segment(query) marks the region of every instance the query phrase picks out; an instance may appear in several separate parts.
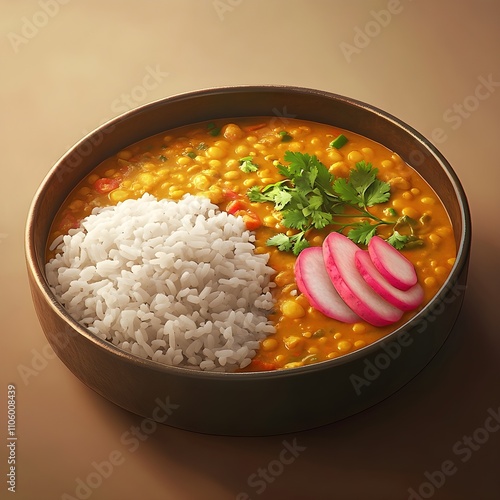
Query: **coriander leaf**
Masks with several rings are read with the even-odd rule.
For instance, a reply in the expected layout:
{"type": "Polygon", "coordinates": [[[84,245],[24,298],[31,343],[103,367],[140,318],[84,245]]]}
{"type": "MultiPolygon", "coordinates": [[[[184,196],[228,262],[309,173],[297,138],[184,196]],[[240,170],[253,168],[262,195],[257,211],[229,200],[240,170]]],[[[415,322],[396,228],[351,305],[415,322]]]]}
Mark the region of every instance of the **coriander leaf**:
{"type": "Polygon", "coordinates": [[[254,186],[247,191],[247,195],[250,201],[253,202],[262,202],[273,201],[273,198],[262,192],[261,191],[258,186],[254,186]]]}
{"type": "Polygon", "coordinates": [[[401,235],[396,229],[391,236],[387,239],[387,242],[397,249],[399,250],[403,249],[405,245],[408,241],[409,240],[408,236],[404,235],[401,235]]]}
{"type": "Polygon", "coordinates": [[[304,249],[309,247],[310,245],[308,241],[304,238],[304,233],[300,233],[295,239],[295,242],[293,248],[293,254],[297,256],[304,249]]]}
{"type": "Polygon", "coordinates": [[[283,212],[283,217],[282,222],[286,227],[290,228],[303,230],[308,226],[307,219],[304,215],[302,211],[297,209],[290,209],[292,210],[287,210],[283,212]]]}
{"type": "Polygon", "coordinates": [[[254,172],[258,170],[258,165],[253,162],[253,157],[251,156],[246,156],[248,157],[241,158],[239,167],[243,172],[247,173],[254,172]]]}
{"type": "Polygon", "coordinates": [[[332,216],[331,214],[326,212],[317,211],[312,214],[311,215],[314,227],[317,229],[321,229],[332,223],[332,216]]]}
{"type": "Polygon", "coordinates": [[[275,208],[278,210],[283,210],[287,204],[291,201],[292,197],[292,196],[289,191],[280,190],[276,190],[273,196],[273,200],[275,204],[275,208]]]}
{"type": "Polygon", "coordinates": [[[285,152],[284,157],[285,161],[289,162],[290,164],[288,168],[293,174],[302,172],[301,170],[307,169],[310,159],[310,155],[306,153],[303,154],[299,152],[294,152],[289,150],[285,152]]]}
{"type": "Polygon", "coordinates": [[[378,179],[375,179],[372,183],[366,190],[364,193],[364,206],[372,206],[376,204],[385,202],[389,200],[390,196],[390,186],[389,184],[378,179]]]}
{"type": "Polygon", "coordinates": [[[287,178],[289,178],[290,174],[288,167],[280,163],[278,163],[277,162],[276,167],[279,173],[283,176],[287,178]]]}
{"type": "Polygon", "coordinates": [[[287,235],[283,233],[279,233],[274,236],[268,239],[266,243],[269,246],[277,246],[280,251],[288,251],[292,250],[293,243],[287,235]]]}
{"type": "Polygon", "coordinates": [[[314,190],[308,200],[308,209],[312,212],[318,210],[322,207],[324,200],[321,194],[318,190],[314,190]]]}
{"type": "Polygon", "coordinates": [[[346,179],[342,178],[337,178],[333,185],[333,189],[337,195],[341,198],[342,201],[349,204],[358,205],[361,203],[361,200],[358,193],[352,184],[348,183],[346,179]]]}
{"type": "MultiPolygon", "coordinates": [[[[281,224],[286,228],[290,228],[301,231],[289,237],[284,233],[273,236],[266,243],[283,251],[292,251],[296,255],[309,245],[306,235],[312,229],[322,229],[333,224],[337,225],[340,232],[349,227],[348,237],[356,243],[367,245],[380,224],[390,224],[395,227],[396,222],[383,220],[369,212],[367,207],[387,201],[390,196],[390,185],[376,178],[378,171],[370,162],[358,162],[351,171],[347,179],[341,178],[336,179],[316,156],[298,152],[286,151],[283,158],[289,165],[284,165],[278,162],[273,163],[285,180],[260,188],[254,187],[247,192],[251,202],[273,202],[276,210],[281,212],[281,224]],[[352,219],[346,224],[338,222],[336,215],[352,219]],[[357,209],[353,215],[346,213],[345,208],[357,209]]],[[[240,161],[252,160],[251,156],[240,161]]]]}
{"type": "Polygon", "coordinates": [[[376,174],[378,173],[378,169],[373,169],[371,163],[367,163],[364,161],[360,161],[355,164],[355,168],[350,171],[349,180],[358,193],[361,194],[376,178],[376,174]]]}
{"type": "Polygon", "coordinates": [[[350,230],[347,235],[349,239],[356,243],[367,245],[370,240],[376,233],[377,228],[377,224],[372,224],[368,221],[364,221],[359,223],[350,230]]]}
{"type": "Polygon", "coordinates": [[[273,184],[269,184],[263,187],[261,190],[262,193],[267,193],[271,191],[276,192],[282,189],[286,190],[290,188],[286,185],[288,181],[284,180],[280,181],[273,184]]]}

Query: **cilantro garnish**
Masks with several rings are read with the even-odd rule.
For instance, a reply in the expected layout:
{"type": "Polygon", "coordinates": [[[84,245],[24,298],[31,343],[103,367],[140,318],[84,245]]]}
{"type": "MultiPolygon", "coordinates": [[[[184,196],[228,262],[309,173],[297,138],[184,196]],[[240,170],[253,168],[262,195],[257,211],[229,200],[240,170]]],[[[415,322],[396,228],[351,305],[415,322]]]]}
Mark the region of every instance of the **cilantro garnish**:
{"type": "Polygon", "coordinates": [[[283,251],[292,251],[296,256],[309,245],[306,236],[311,229],[321,229],[333,224],[338,232],[347,231],[347,236],[356,243],[366,245],[381,225],[392,225],[394,230],[388,241],[397,248],[401,248],[410,240],[415,240],[410,222],[402,216],[395,221],[381,219],[369,211],[369,207],[390,200],[390,185],[377,178],[378,169],[373,168],[372,164],[362,161],[357,163],[347,179],[334,177],[315,155],[297,152],[287,151],[283,158],[288,165],[276,164],[277,169],[284,179],[261,189],[255,186],[248,191],[247,195],[252,202],[271,202],[282,215],[281,223],[284,227],[297,231],[291,235],[280,233],[267,240],[267,244],[283,251]],[[406,236],[399,233],[395,228],[410,225],[411,236],[406,236]]]}
{"type": "Polygon", "coordinates": [[[388,244],[389,243],[397,249],[400,250],[404,247],[407,242],[408,244],[409,237],[406,235],[402,235],[396,230],[394,230],[392,234],[387,240],[388,244]]]}
{"type": "Polygon", "coordinates": [[[281,138],[281,142],[289,142],[293,140],[293,137],[286,131],[280,131],[279,134],[281,138]]]}
{"type": "Polygon", "coordinates": [[[364,161],[356,163],[355,168],[350,171],[349,179],[339,178],[334,181],[334,190],[344,202],[351,204],[356,204],[360,207],[365,209],[379,203],[382,203],[388,200],[390,196],[390,185],[376,178],[378,172],[378,168],[373,168],[371,164],[364,161]]]}
{"type": "Polygon", "coordinates": [[[221,128],[216,126],[213,122],[209,122],[207,126],[208,133],[213,137],[215,137],[219,135],[221,131],[221,128]]]}
{"type": "Polygon", "coordinates": [[[253,162],[253,158],[252,156],[248,156],[240,159],[240,163],[239,167],[243,172],[247,173],[254,172],[258,170],[258,165],[253,162]]]}

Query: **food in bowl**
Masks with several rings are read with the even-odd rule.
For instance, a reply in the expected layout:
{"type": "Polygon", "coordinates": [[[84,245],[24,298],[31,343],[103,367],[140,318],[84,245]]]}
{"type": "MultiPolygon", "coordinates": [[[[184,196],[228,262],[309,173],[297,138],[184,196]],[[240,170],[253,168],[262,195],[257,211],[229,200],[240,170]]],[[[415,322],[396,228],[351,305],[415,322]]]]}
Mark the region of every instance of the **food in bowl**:
{"type": "Polygon", "coordinates": [[[69,312],[93,333],[134,354],[168,364],[211,371],[258,371],[297,367],[345,355],[371,344],[403,325],[433,298],[448,276],[457,256],[451,223],[442,202],[424,179],[395,153],[366,137],[330,125],[288,118],[285,126],[269,116],[205,122],[175,129],[138,142],[104,161],[73,190],[54,220],[48,244],[46,273],[54,293],[69,312]],[[301,260],[318,266],[313,274],[333,289],[349,312],[343,319],[329,317],[315,300],[316,284],[300,278],[301,260]],[[390,244],[415,273],[417,283],[398,282],[381,260],[390,253],[376,246],[390,244]],[[366,301],[375,294],[388,311],[383,319],[366,314],[366,301]],[[353,274],[368,297],[359,307],[359,293],[353,298],[340,286],[348,284],[353,274]],[[169,228],[169,221],[180,221],[186,214],[192,225],[180,229],[184,240],[167,241],[179,228],[169,228]],[[387,293],[408,304],[409,290],[414,294],[411,308],[389,303],[387,293]],[[347,267],[334,258],[337,246],[341,257],[352,253],[347,267]],[[207,268],[209,276],[199,280],[199,268],[207,268]],[[231,243],[227,252],[213,246],[216,240],[220,246],[231,243]],[[168,251],[176,245],[182,247],[182,255],[168,251]],[[195,240],[195,230],[205,231],[205,237],[195,240]],[[243,259],[234,250],[244,244],[243,259]],[[252,296],[242,297],[253,282],[252,296]],[[220,225],[209,225],[222,216],[220,225]]]}

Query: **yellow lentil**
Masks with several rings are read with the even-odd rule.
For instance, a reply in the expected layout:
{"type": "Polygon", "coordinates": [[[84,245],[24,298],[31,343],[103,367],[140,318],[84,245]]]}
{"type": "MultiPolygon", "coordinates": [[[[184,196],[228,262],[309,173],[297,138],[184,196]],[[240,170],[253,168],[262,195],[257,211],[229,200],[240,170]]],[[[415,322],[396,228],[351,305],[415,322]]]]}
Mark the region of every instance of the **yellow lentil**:
{"type": "Polygon", "coordinates": [[[301,318],[305,316],[306,312],[302,306],[296,302],[291,300],[286,300],[281,306],[281,310],[284,316],[292,319],[296,319],[301,318]]]}
{"type": "Polygon", "coordinates": [[[352,343],[346,340],[342,340],[338,342],[337,348],[340,352],[345,353],[351,350],[352,348],[352,343]]]}
{"type": "Polygon", "coordinates": [[[267,351],[271,351],[275,350],[278,346],[278,343],[276,339],[272,338],[267,338],[262,341],[261,345],[263,350],[267,351]]]}

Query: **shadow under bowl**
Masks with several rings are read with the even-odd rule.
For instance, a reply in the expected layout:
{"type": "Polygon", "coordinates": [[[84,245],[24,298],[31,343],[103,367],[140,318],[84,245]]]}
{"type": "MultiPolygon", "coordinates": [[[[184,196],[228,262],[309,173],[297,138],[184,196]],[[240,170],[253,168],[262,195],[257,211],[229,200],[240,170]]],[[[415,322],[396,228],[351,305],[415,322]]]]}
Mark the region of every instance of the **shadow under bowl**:
{"type": "Polygon", "coordinates": [[[148,104],[126,113],[101,126],[81,140],[62,157],[50,171],[35,195],[28,217],[25,242],[28,273],[35,309],[45,335],[57,355],[82,382],[112,402],[134,413],[174,427],[211,434],[251,436],[296,432],[328,424],[363,410],[385,399],[403,386],[427,365],[446,340],[459,313],[464,297],[471,240],[471,224],[467,200],[459,180],[451,167],[439,151],[414,129],[387,113],[365,103],[324,91],[286,86],[242,86],[207,89],[173,96],[148,104]],[[136,142],[166,130],[206,120],[245,116],[275,116],[277,124],[285,124],[290,117],[329,124],[355,132],[380,143],[397,153],[431,185],[443,202],[452,221],[458,254],[450,276],[431,302],[407,323],[386,337],[364,348],[336,359],[289,370],[248,373],[209,373],[168,366],[134,356],[98,338],[72,319],[50,290],[45,274],[45,250],[51,224],[57,211],[75,186],[103,160],[136,142]]]}

